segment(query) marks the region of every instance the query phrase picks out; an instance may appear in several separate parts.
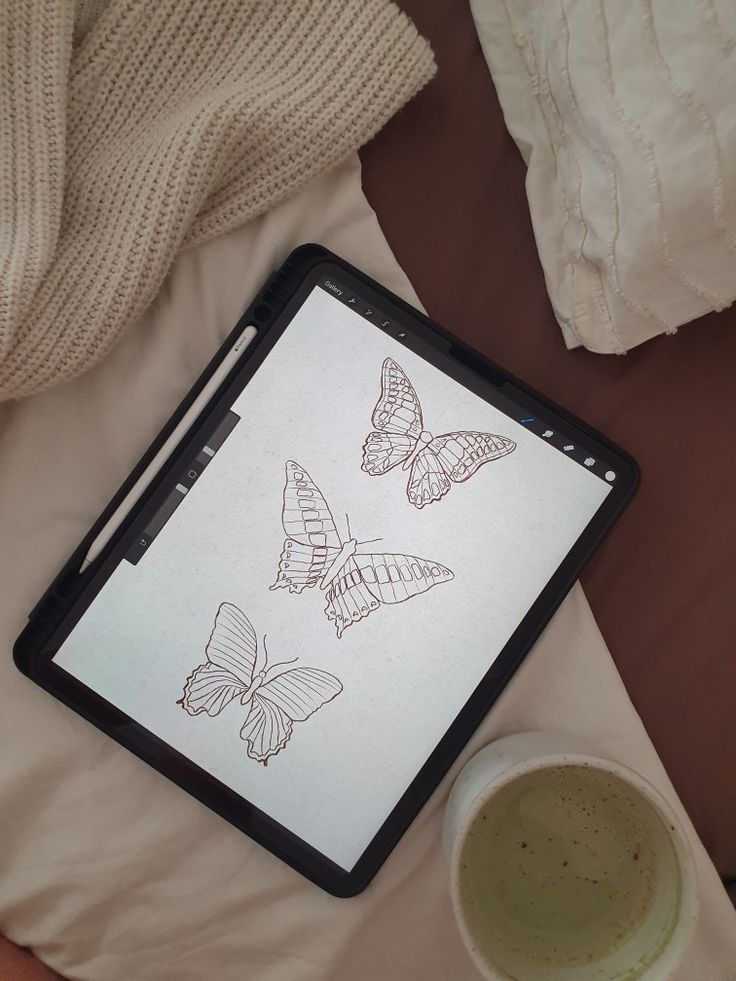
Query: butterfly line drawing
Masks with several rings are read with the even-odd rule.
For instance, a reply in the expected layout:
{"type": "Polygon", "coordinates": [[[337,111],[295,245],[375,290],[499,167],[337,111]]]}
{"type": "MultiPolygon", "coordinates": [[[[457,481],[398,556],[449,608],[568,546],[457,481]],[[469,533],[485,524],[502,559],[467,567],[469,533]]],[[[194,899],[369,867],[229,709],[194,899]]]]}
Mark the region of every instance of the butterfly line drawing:
{"type": "Polygon", "coordinates": [[[516,447],[516,443],[507,437],[481,432],[455,432],[435,437],[425,430],[420,402],[408,377],[396,362],[387,357],[382,366],[381,393],[372,415],[373,430],[364,441],[362,470],[372,476],[381,476],[401,463],[403,470],[410,470],[407,488],[408,500],[419,509],[442,498],[450,489],[452,484],[466,481],[484,464],[510,454],[516,447]]]}
{"type": "Polygon", "coordinates": [[[286,479],[283,497],[282,522],[286,537],[280,559],[277,578],[271,589],[287,588],[293,594],[318,584],[326,596],[325,614],[335,624],[338,639],[346,628],[366,617],[382,604],[398,604],[454,578],[454,572],[437,562],[406,554],[374,553],[359,552],[358,547],[372,542],[358,542],[351,537],[349,521],[346,516],[348,538],[344,543],[337,530],[333,516],[321,492],[304,468],[293,460],[286,463],[286,479]]]}
{"type": "Polygon", "coordinates": [[[205,712],[212,717],[217,716],[231,702],[236,699],[249,710],[239,736],[245,741],[247,755],[266,766],[269,759],[283,749],[291,737],[294,722],[303,722],[344,690],[341,682],[332,674],[316,668],[300,667],[278,670],[298,659],[270,664],[264,634],[263,653],[259,652],[255,631],[247,616],[235,605],[224,601],[218,609],[213,629],[205,649],[206,661],[195,668],[186,681],[182,698],[177,701],[189,715],[194,716],[205,712]]]}

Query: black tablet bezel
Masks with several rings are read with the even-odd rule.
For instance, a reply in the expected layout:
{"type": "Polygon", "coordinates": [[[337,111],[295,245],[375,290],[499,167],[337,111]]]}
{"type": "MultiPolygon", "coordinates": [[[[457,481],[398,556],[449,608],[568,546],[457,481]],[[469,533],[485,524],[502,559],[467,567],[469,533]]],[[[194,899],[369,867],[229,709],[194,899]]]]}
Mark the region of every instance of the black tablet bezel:
{"type": "Polygon", "coordinates": [[[577,578],[582,567],[630,499],[639,481],[638,466],[627,454],[582,422],[452,337],[413,308],[343,260],[317,245],[298,248],[262,289],[208,367],[34,609],[14,648],[15,663],[30,678],[99,728],[318,885],[336,896],[353,896],[367,886],[509,680],[577,578]],[[557,570],[353,868],[346,871],[133,720],[53,662],[55,652],[122,559],[134,539],[173,488],[183,464],[195,454],[251,378],[312,288],[330,276],[386,315],[388,333],[482,397],[489,388],[551,421],[616,471],[617,479],[606,499],[557,570]],[[247,324],[256,323],[259,335],[170,458],[167,465],[94,565],[81,576],[77,571],[91,541],[163,443],[247,324]]]}

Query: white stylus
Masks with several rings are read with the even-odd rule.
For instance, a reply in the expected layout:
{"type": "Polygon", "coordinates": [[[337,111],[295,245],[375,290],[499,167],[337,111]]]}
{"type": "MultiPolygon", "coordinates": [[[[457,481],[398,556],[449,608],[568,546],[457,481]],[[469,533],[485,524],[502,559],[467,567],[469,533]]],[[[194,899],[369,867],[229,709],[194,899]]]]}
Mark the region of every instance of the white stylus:
{"type": "Polygon", "coordinates": [[[256,328],[250,324],[243,332],[209,379],[188,410],[118,506],[92,543],[78,571],[82,574],[102,552],[134,505],[155,477],[185,434],[190,428],[257,334],[256,328]]]}

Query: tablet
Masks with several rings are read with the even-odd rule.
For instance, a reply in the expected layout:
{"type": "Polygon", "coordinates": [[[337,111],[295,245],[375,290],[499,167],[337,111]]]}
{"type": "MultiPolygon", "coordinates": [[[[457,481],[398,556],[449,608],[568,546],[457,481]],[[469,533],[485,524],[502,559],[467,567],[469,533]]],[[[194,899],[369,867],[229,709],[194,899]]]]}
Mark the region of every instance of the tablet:
{"type": "Polygon", "coordinates": [[[255,299],[216,358],[34,610],[13,652],[20,668],[62,701],[312,880],[336,895],[352,895],[367,885],[502,689],[635,489],[638,471],[631,458],[584,424],[464,346],[368,277],[317,245],[298,249],[255,299]],[[90,567],[80,572],[84,555],[156,454],[160,451],[249,326],[257,337],[229,372],[90,567]]]}

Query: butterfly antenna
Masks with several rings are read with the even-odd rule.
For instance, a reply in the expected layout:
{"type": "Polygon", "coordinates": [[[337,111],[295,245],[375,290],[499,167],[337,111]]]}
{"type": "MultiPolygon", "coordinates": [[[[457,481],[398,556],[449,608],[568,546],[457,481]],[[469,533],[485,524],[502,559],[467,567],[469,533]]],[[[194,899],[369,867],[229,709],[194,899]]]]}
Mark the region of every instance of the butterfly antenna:
{"type": "Polygon", "coordinates": [[[352,537],[349,519],[348,513],[344,516],[346,517],[347,533],[348,539],[351,539],[352,537]]]}
{"type": "MultiPolygon", "coordinates": [[[[295,658],[286,661],[280,662],[275,662],[268,670],[269,675],[272,677],[265,680],[272,680],[273,676],[272,672],[276,669],[282,666],[295,663],[299,659],[295,657],[295,658]]],[[[282,674],[279,671],[278,674],[282,674]]]]}
{"type": "Polygon", "coordinates": [[[378,538],[372,540],[364,541],[357,543],[360,545],[364,545],[371,544],[379,542],[383,540],[382,538],[378,538]]]}
{"type": "Polygon", "coordinates": [[[264,674],[269,671],[272,671],[276,668],[287,664],[291,664],[296,662],[298,658],[285,661],[272,663],[269,669],[268,659],[268,655],[266,643],[266,635],[263,636],[263,646],[266,657],[264,668],[263,667],[264,674]]]}

